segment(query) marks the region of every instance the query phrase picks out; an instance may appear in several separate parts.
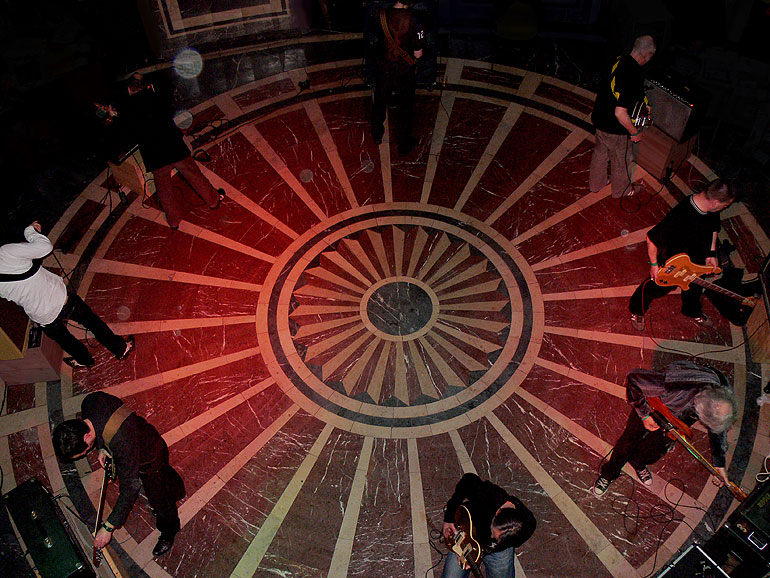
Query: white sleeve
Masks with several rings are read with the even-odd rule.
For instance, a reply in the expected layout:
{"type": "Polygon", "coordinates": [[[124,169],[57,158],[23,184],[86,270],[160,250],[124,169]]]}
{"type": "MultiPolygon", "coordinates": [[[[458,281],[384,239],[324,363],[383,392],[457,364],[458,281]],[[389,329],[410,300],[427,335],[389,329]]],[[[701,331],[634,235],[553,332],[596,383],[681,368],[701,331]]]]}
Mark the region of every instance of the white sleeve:
{"type": "Polygon", "coordinates": [[[28,243],[15,243],[3,246],[5,251],[8,255],[19,258],[35,259],[44,257],[53,251],[53,245],[47,237],[38,232],[30,225],[24,231],[24,235],[28,243]]]}

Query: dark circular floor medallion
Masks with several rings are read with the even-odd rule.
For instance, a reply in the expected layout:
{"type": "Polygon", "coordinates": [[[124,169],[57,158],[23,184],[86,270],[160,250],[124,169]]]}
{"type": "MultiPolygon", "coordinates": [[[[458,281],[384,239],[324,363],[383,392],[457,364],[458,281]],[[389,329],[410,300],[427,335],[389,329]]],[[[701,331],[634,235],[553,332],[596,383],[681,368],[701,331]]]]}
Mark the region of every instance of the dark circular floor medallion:
{"type": "Polygon", "coordinates": [[[424,327],[430,319],[433,307],[430,297],[426,291],[413,283],[399,281],[388,283],[378,288],[370,297],[366,305],[366,313],[371,323],[383,332],[392,335],[405,336],[415,333],[424,327]]]}

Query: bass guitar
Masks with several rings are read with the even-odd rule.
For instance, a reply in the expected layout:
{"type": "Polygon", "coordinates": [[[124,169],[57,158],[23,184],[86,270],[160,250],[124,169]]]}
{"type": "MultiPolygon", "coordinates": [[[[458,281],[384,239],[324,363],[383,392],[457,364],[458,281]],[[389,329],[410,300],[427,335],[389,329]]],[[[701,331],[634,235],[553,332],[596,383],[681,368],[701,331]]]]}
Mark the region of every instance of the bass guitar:
{"type": "Polygon", "coordinates": [[[479,566],[483,553],[483,549],[480,543],[476,539],[476,531],[469,511],[465,506],[461,505],[457,510],[455,516],[455,526],[457,530],[454,536],[450,538],[445,537],[445,542],[448,548],[457,555],[460,565],[464,568],[470,568],[475,578],[483,578],[479,566]]]}
{"type": "MultiPolygon", "coordinates": [[[[109,481],[116,479],[115,467],[111,456],[107,455],[105,459],[104,470],[104,475],[101,487],[99,502],[97,513],[96,521],[93,533],[94,537],[102,525],[103,521],[104,509],[106,498],[106,491],[109,481]]],[[[93,551],[93,565],[98,568],[100,566],[103,554],[102,549],[98,548],[94,544],[93,551]]]]}
{"type": "Polygon", "coordinates": [[[681,253],[670,257],[663,266],[658,269],[655,280],[656,284],[660,286],[677,286],[684,290],[688,290],[691,282],[704,288],[739,301],[742,306],[753,308],[758,301],[753,297],[745,297],[699,277],[705,274],[720,274],[722,270],[718,267],[714,270],[710,267],[693,264],[687,254],[681,253]]]}
{"type": "Polygon", "coordinates": [[[674,416],[664,403],[657,397],[648,397],[647,400],[653,411],[651,415],[655,421],[665,432],[668,437],[684,446],[687,451],[713,475],[723,480],[726,486],[738,501],[743,501],[747,498],[747,494],[736,484],[723,477],[719,472],[693,445],[690,440],[693,438],[691,428],[674,416]]]}

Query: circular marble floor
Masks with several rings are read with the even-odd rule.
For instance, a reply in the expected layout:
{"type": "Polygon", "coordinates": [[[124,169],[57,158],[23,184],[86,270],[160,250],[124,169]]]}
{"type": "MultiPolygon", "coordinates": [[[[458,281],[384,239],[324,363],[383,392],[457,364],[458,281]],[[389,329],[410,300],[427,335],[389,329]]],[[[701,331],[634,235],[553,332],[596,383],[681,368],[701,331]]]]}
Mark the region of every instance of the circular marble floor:
{"type": "MultiPolygon", "coordinates": [[[[728,510],[732,497],[709,484],[707,472],[677,450],[653,467],[655,485],[647,489],[624,475],[601,500],[590,493],[599,464],[625,423],[624,376],[633,367],[654,367],[693,355],[724,370],[734,381],[743,416],[732,432],[730,476],[749,490],[767,445],[767,415],[753,403],[769,370],[747,358],[743,332],[720,319],[712,329],[701,328],[678,314],[678,296],[654,302],[645,335],[634,332],[629,323],[626,300],[646,272],[645,233],[678,200],[715,176],[693,156],[665,186],[638,168],[645,191],[621,201],[587,190],[592,94],[552,78],[481,62],[450,60],[441,63],[443,89],[417,95],[416,150],[402,158],[387,138],[378,148],[368,133],[369,92],[358,82],[358,61],[341,62],[285,73],[226,92],[192,110],[195,143],[211,157],[201,167],[228,198],[212,213],[186,191],[192,210],[177,232],[169,230],[156,204],[133,195],[121,206],[106,172],[83,192],[52,233],[64,269],[76,269],[80,295],[121,334],[136,334],[137,351],[123,364],[95,345],[96,367],[64,374],[62,383],[12,387],[3,426],[4,491],[34,474],[87,511],[101,477],[85,462],[75,471],[52,458],[49,422],[75,414],[85,393],[100,389],[117,395],[156,426],[170,445],[171,461],[184,477],[189,495],[180,505],[183,527],[170,554],[153,561],[150,551],[157,537],[143,497],[116,539],[120,556],[136,564],[132,576],[439,576],[442,548],[437,539],[444,504],[463,472],[474,471],[518,495],[536,514],[539,530],[518,552],[519,576],[644,576],[658,568],[692,537],[706,539],[728,510]],[[308,78],[314,90],[298,93],[297,82],[308,78]]],[[[723,213],[723,235],[739,248],[733,259],[754,273],[770,242],[739,203],[723,213]]],[[[699,430],[695,442],[706,450],[706,435],[699,430]]]]}

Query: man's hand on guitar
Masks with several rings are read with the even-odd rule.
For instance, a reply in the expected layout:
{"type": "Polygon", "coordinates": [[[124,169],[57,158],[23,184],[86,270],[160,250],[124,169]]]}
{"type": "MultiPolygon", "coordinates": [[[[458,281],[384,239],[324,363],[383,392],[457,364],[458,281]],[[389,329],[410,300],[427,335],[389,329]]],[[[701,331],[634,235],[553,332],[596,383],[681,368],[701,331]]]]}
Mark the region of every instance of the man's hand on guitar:
{"type": "Polygon", "coordinates": [[[98,461],[102,467],[103,468],[105,468],[106,459],[108,454],[107,453],[104,449],[99,449],[98,452],[98,461]]]}
{"type": "Polygon", "coordinates": [[[444,522],[443,526],[442,533],[446,541],[447,540],[452,540],[457,531],[455,525],[451,523],[444,522]]]}
{"type": "Polygon", "coordinates": [[[100,549],[105,547],[110,541],[112,537],[112,532],[108,532],[105,528],[101,527],[97,532],[94,541],[94,546],[100,549]]]}
{"type": "Polygon", "coordinates": [[[721,477],[714,475],[711,476],[711,480],[714,485],[721,487],[725,485],[725,480],[727,480],[727,476],[725,468],[721,467],[715,467],[714,469],[719,472],[721,477]]]}
{"type": "Polygon", "coordinates": [[[716,257],[708,257],[706,260],[706,265],[711,267],[714,272],[718,267],[718,262],[716,257]]]}
{"type": "Polygon", "coordinates": [[[650,276],[651,280],[655,280],[659,269],[660,267],[656,265],[652,265],[650,268],[650,276]]]}
{"type": "Polygon", "coordinates": [[[649,431],[656,431],[660,429],[660,426],[656,422],[650,414],[641,420],[645,428],[649,431]]]}

